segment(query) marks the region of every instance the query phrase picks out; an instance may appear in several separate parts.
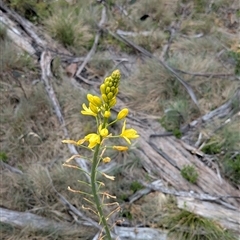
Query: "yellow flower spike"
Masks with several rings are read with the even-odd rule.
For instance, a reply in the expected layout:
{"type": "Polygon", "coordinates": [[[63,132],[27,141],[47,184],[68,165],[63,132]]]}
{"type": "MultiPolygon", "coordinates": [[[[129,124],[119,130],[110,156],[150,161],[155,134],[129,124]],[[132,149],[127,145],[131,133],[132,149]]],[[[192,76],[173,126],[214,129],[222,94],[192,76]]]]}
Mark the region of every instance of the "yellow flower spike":
{"type": "Polygon", "coordinates": [[[102,159],[104,163],[108,163],[112,160],[111,159],[110,157],[106,157],[102,159]]]}
{"type": "Polygon", "coordinates": [[[122,137],[130,144],[131,144],[130,139],[134,139],[139,137],[139,134],[138,136],[137,131],[131,128],[132,129],[125,129],[126,127],[126,120],[125,120],[123,125],[122,132],[120,135],[122,137]]]}
{"type": "Polygon", "coordinates": [[[119,113],[118,112],[117,119],[120,120],[124,118],[128,115],[129,110],[126,108],[122,109],[119,113]]]}
{"type": "Polygon", "coordinates": [[[84,110],[83,110],[80,112],[84,115],[88,115],[96,117],[97,115],[97,113],[93,112],[89,107],[88,109],[86,105],[84,102],[82,106],[84,110]]]}
{"type": "Polygon", "coordinates": [[[104,117],[107,118],[109,118],[111,116],[111,112],[109,111],[105,111],[104,113],[104,117]]]}
{"type": "Polygon", "coordinates": [[[90,133],[92,134],[88,134],[87,137],[86,135],[84,139],[87,141],[89,141],[89,143],[88,148],[92,148],[90,149],[94,148],[98,143],[99,145],[101,140],[99,135],[94,133],[90,133]]]}
{"type": "Polygon", "coordinates": [[[113,146],[112,148],[119,151],[127,151],[129,148],[126,146],[113,146]]]}

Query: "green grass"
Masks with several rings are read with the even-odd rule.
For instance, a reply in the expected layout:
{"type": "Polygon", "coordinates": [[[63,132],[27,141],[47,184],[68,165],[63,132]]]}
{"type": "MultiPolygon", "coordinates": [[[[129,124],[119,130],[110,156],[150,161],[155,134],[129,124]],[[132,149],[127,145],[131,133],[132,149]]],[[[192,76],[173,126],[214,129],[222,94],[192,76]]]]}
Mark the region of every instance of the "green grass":
{"type": "Polygon", "coordinates": [[[38,0],[5,0],[10,6],[22,15],[27,19],[33,22],[39,22],[49,15],[51,11],[51,1],[38,0]]]}
{"type": "Polygon", "coordinates": [[[16,74],[15,79],[19,78],[19,77],[23,76],[23,70],[25,69],[31,70],[35,70],[35,66],[33,60],[29,54],[25,52],[18,48],[17,47],[9,38],[7,34],[7,30],[4,26],[0,25],[0,42],[1,48],[0,63],[1,61],[0,67],[0,71],[3,72],[5,71],[12,72],[13,75],[16,74]],[[16,71],[11,71],[13,70],[18,70],[16,71]]]}
{"type": "Polygon", "coordinates": [[[7,164],[8,157],[6,153],[1,151],[0,154],[0,161],[6,162],[7,164]]]}
{"type": "Polygon", "coordinates": [[[222,228],[211,220],[201,217],[185,210],[181,210],[176,213],[172,214],[172,216],[168,216],[166,222],[167,226],[170,230],[169,236],[175,238],[183,240],[219,240],[237,240],[233,235],[222,228]]]}
{"type": "Polygon", "coordinates": [[[190,165],[184,165],[182,169],[181,168],[181,173],[182,177],[186,179],[189,182],[193,184],[195,184],[196,183],[198,178],[198,174],[196,168],[194,166],[190,165]]]}

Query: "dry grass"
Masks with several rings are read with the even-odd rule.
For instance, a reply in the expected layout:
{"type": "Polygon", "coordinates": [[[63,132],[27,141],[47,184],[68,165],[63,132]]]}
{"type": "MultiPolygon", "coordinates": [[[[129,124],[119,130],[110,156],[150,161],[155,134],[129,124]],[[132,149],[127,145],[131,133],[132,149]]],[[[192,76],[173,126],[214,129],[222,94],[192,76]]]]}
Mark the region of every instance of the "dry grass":
{"type": "Polygon", "coordinates": [[[122,91],[127,99],[127,103],[130,108],[137,111],[141,111],[155,115],[159,114],[163,110],[164,106],[162,105],[163,101],[170,98],[173,94],[171,87],[171,83],[170,85],[169,82],[173,83],[174,81],[171,76],[171,75],[166,72],[166,70],[153,60],[148,60],[145,62],[138,62],[138,72],[131,76],[130,79],[123,80],[123,82],[120,91],[122,91]]]}

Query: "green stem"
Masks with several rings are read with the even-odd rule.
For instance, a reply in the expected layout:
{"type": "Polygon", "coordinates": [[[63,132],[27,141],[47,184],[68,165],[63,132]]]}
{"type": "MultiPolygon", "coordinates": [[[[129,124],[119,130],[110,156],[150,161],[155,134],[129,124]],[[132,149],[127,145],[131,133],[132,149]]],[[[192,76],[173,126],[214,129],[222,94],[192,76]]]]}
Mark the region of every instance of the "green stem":
{"type": "Polygon", "coordinates": [[[105,230],[106,236],[108,240],[112,240],[108,224],[106,219],[104,216],[102,206],[100,202],[97,190],[96,182],[96,178],[98,161],[98,157],[100,148],[100,144],[98,144],[95,149],[92,166],[91,173],[91,184],[92,192],[95,204],[100,217],[100,222],[102,223],[105,230]]]}

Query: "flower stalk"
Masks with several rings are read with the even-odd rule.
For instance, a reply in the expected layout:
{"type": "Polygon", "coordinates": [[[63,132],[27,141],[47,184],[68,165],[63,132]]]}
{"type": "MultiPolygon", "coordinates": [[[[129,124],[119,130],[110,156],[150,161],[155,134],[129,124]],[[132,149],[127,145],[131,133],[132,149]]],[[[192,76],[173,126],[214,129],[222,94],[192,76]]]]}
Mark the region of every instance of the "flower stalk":
{"type": "MultiPolygon", "coordinates": [[[[116,97],[119,90],[118,88],[120,80],[120,71],[116,70],[108,77],[103,82],[100,87],[101,96],[95,96],[91,94],[87,94],[88,104],[89,108],[84,102],[82,105],[83,110],[80,112],[84,115],[93,116],[96,120],[96,132],[90,133],[81,139],[76,141],[72,140],[64,140],[61,142],[70,144],[90,150],[93,154],[91,162],[92,163],[90,177],[91,195],[85,192],[85,195],[89,195],[91,199],[87,199],[88,202],[94,203],[95,209],[88,208],[99,216],[99,222],[102,226],[105,234],[101,239],[111,240],[111,235],[110,228],[107,221],[110,215],[115,212],[119,211],[119,204],[116,202],[110,203],[105,203],[104,196],[115,198],[117,197],[113,196],[106,192],[102,193],[98,190],[103,186],[97,179],[97,168],[100,163],[105,164],[109,163],[112,159],[108,156],[105,156],[105,150],[110,148],[119,151],[127,151],[130,146],[121,146],[123,145],[113,146],[105,145],[106,140],[111,140],[111,138],[120,138],[125,140],[131,146],[131,140],[139,137],[137,131],[131,128],[126,130],[126,118],[129,111],[127,108],[123,108],[117,115],[116,119],[110,122],[111,110],[115,105],[117,101],[116,97]],[[123,120],[122,131],[117,135],[113,135],[110,131],[110,127],[113,123],[123,120]],[[104,206],[116,204],[117,208],[108,215],[104,216],[104,206]],[[100,194],[104,194],[101,200],[100,198],[100,194]]],[[[105,178],[113,181],[114,177],[101,173],[105,178]]],[[[67,164],[63,166],[74,166],[68,164],[69,161],[75,158],[75,156],[73,156],[67,160],[67,164]]],[[[79,193],[82,191],[74,191],[79,193]]]]}
{"type": "Polygon", "coordinates": [[[102,205],[100,201],[97,189],[97,182],[96,184],[97,178],[96,180],[97,172],[98,162],[99,155],[100,145],[98,144],[95,149],[92,166],[91,173],[91,186],[94,202],[96,205],[97,210],[99,215],[100,220],[99,222],[103,225],[107,239],[110,240],[111,240],[111,236],[108,224],[107,225],[107,221],[103,213],[102,205]]]}

